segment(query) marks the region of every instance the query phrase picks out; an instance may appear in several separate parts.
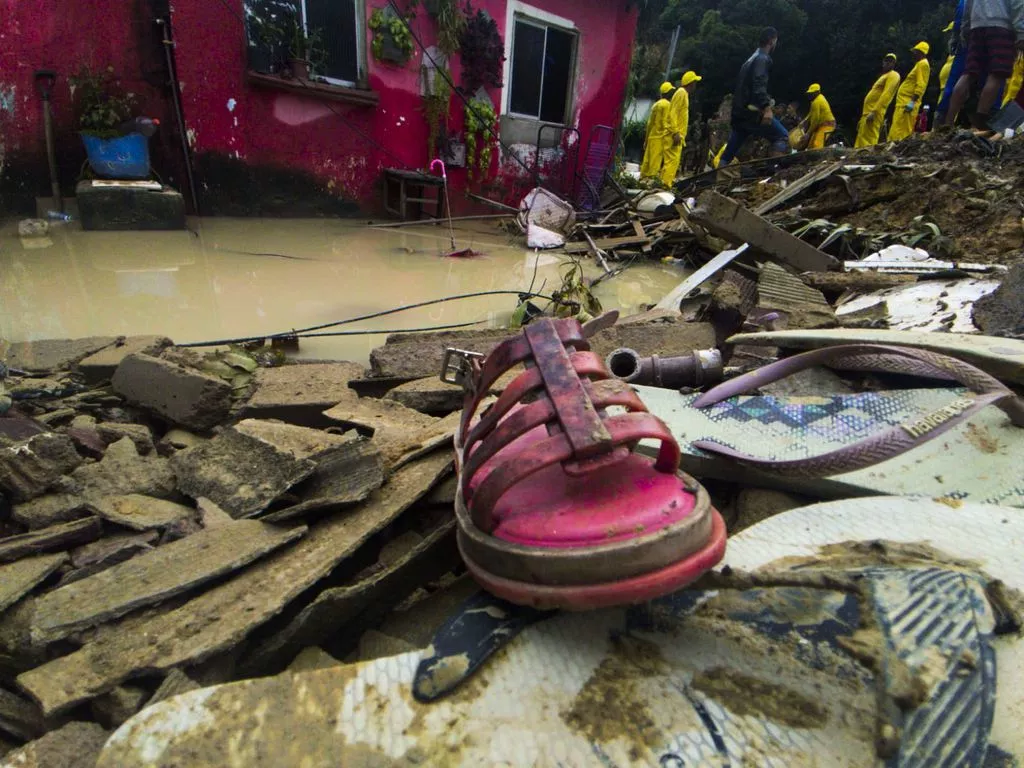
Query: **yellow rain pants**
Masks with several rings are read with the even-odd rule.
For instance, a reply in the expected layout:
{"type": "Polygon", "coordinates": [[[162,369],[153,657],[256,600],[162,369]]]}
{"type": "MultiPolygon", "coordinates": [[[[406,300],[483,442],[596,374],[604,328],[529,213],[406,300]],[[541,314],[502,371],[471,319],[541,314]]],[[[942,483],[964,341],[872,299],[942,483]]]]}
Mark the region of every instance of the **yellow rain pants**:
{"type": "Polygon", "coordinates": [[[828,136],[835,130],[836,122],[830,106],[823,94],[820,94],[812,101],[808,115],[808,131],[811,136],[807,146],[807,150],[819,149],[824,147],[828,136]]]}
{"type": "Polygon", "coordinates": [[[906,139],[913,133],[915,124],[922,105],[922,99],[930,77],[930,64],[925,58],[916,63],[897,92],[891,130],[889,136],[890,141],[900,141],[906,139]],[[907,108],[912,102],[915,106],[909,112],[907,108]]]}
{"type": "Polygon", "coordinates": [[[670,113],[675,132],[679,134],[681,138],[680,143],[674,145],[670,136],[668,145],[665,150],[664,164],[661,178],[666,187],[671,187],[675,180],[680,164],[682,152],[685,147],[689,121],[689,94],[685,88],[681,87],[676,90],[670,103],[670,113]]]}
{"type": "Polygon", "coordinates": [[[647,132],[646,145],[641,170],[641,178],[659,177],[662,167],[666,148],[671,146],[673,130],[673,124],[671,118],[669,100],[661,97],[652,107],[647,126],[647,132]]]}
{"type": "Polygon", "coordinates": [[[880,76],[870,90],[864,101],[855,147],[875,146],[879,141],[880,133],[886,113],[895,96],[900,85],[901,78],[897,71],[893,70],[880,76]],[[869,115],[873,116],[872,120],[868,120],[869,115]]]}

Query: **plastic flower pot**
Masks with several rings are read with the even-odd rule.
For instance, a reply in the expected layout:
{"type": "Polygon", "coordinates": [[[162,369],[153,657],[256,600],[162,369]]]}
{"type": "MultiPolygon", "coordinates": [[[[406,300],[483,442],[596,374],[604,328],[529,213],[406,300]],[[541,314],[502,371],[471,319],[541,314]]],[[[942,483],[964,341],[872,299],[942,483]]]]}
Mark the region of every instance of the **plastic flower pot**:
{"type": "Polygon", "coordinates": [[[116,138],[106,139],[84,133],[81,137],[85,147],[89,164],[94,173],[103,178],[118,179],[145,179],[149,177],[150,165],[148,139],[140,133],[132,133],[116,138]]]}

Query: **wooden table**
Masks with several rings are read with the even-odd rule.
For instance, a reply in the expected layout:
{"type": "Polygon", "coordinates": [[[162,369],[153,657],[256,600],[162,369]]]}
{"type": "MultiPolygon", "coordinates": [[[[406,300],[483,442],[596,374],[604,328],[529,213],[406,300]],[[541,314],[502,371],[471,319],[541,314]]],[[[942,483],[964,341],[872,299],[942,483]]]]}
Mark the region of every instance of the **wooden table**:
{"type": "Polygon", "coordinates": [[[403,220],[408,220],[408,203],[436,206],[436,219],[445,218],[446,208],[444,190],[444,180],[440,177],[430,175],[417,171],[410,171],[390,168],[384,170],[384,206],[386,211],[399,216],[403,220]],[[397,188],[397,208],[392,206],[392,193],[397,188]],[[436,197],[425,197],[427,188],[436,190],[436,197]]]}

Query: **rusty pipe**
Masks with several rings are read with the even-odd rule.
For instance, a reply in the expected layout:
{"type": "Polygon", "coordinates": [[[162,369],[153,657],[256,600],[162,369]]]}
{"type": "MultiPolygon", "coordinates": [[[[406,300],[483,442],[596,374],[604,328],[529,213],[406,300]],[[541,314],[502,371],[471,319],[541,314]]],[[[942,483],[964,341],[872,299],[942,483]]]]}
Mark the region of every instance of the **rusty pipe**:
{"type": "Polygon", "coordinates": [[[634,350],[627,348],[618,348],[606,357],[606,365],[614,377],[631,384],[650,385],[672,389],[687,387],[699,387],[720,382],[723,376],[723,366],[721,353],[718,349],[698,350],[686,355],[668,357],[652,356],[642,357],[634,350]]]}

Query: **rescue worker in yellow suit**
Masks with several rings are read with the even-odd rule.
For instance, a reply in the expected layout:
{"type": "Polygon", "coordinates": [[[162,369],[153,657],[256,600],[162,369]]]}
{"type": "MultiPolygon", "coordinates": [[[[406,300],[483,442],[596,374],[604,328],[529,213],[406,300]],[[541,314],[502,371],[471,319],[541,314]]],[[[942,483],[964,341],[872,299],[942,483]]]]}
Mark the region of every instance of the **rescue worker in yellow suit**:
{"type": "Polygon", "coordinates": [[[816,83],[810,86],[806,92],[810,102],[810,106],[807,118],[799,126],[806,132],[799,146],[800,150],[810,149],[811,150],[823,148],[828,137],[835,130],[836,122],[831,107],[821,91],[821,86],[816,83]]]}
{"type": "Polygon", "coordinates": [[[1018,53],[1011,77],[1007,83],[1001,107],[1005,107],[1010,101],[1016,100],[1024,82],[1024,53],[1018,53]]]}
{"type": "Polygon", "coordinates": [[[689,122],[689,97],[695,91],[697,83],[703,78],[692,71],[687,71],[682,77],[680,83],[681,87],[676,90],[670,103],[670,110],[675,130],[671,145],[665,149],[664,162],[661,178],[666,187],[671,188],[675,180],[680,163],[683,149],[685,148],[689,122]]]}
{"type": "MultiPolygon", "coordinates": [[[[956,56],[951,51],[939,72],[939,93],[943,94],[947,82],[956,56]]],[[[950,22],[943,30],[943,33],[948,35],[954,29],[954,22],[950,22]]]]}
{"type": "Polygon", "coordinates": [[[922,103],[921,103],[930,78],[930,65],[927,58],[930,48],[928,42],[920,42],[911,49],[916,62],[898,90],[889,137],[890,141],[901,141],[912,135],[922,103]]]}
{"type": "Polygon", "coordinates": [[[855,143],[856,148],[878,145],[881,129],[885,120],[886,113],[896,94],[901,81],[900,74],[894,70],[897,60],[896,54],[890,53],[883,58],[882,68],[884,72],[876,81],[865,98],[862,110],[862,116],[858,126],[858,132],[855,143]]]}
{"type": "Polygon", "coordinates": [[[673,89],[672,83],[664,82],[660,87],[661,98],[655,102],[651,109],[647,124],[646,137],[646,144],[640,174],[642,178],[652,178],[660,176],[665,156],[665,150],[671,146],[676,129],[672,119],[670,102],[666,97],[673,89]]]}

